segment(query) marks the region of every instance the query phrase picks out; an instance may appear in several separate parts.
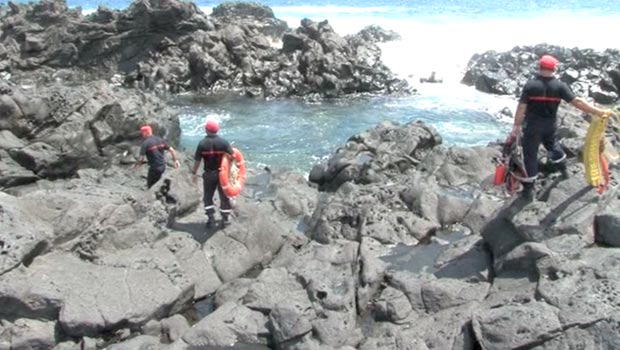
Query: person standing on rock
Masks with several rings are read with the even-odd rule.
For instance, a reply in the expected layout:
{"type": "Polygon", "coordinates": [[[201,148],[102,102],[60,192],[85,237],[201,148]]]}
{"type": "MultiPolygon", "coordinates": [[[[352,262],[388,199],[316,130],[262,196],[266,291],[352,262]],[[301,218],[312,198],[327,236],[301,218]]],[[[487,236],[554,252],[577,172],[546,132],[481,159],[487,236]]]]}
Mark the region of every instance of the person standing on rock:
{"type": "Polygon", "coordinates": [[[219,183],[219,171],[221,162],[223,156],[228,155],[232,157],[233,153],[232,147],[228,141],[218,135],[219,125],[216,121],[208,120],[205,126],[206,136],[201,140],[196,149],[195,156],[195,163],[192,172],[194,184],[197,180],[197,174],[201,161],[204,161],[203,185],[204,193],[203,197],[205,213],[208,216],[207,227],[212,228],[215,224],[215,209],[213,197],[217,188],[220,200],[220,210],[222,218],[222,226],[226,226],[229,222],[229,217],[232,209],[230,200],[219,183]]]}
{"type": "Polygon", "coordinates": [[[522,197],[528,200],[534,200],[534,184],[538,170],[538,150],[541,142],[550,155],[550,162],[561,172],[563,180],[568,177],[565,161],[566,155],[557,141],[557,113],[560,102],[564,100],[584,112],[594,115],[603,115],[605,111],[594,106],[583,99],[575,96],[567,84],[554,77],[554,73],[559,61],[551,55],[543,55],[539,61],[539,71],[537,75],[526,83],[522,91],[514,118],[514,125],[511,134],[513,138],[521,134],[522,126],[525,122],[522,140],[524,163],[527,174],[522,181],[523,185],[522,197]]]}
{"type": "Polygon", "coordinates": [[[147,187],[150,188],[161,178],[165,170],[166,165],[164,151],[168,150],[171,154],[173,158],[175,168],[179,168],[180,164],[176,152],[173,147],[169,146],[161,137],[153,135],[151,126],[145,125],[140,128],[140,132],[143,139],[140,151],[140,156],[133,168],[136,168],[145,163],[145,156],[149,166],[147,178],[147,187]]]}

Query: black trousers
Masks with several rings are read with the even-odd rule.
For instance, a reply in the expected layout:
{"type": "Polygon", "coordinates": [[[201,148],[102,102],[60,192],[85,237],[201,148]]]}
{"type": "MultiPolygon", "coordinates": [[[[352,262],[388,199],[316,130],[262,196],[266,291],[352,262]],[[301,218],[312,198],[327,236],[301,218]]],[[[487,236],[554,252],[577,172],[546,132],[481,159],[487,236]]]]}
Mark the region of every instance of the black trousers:
{"type": "Polygon", "coordinates": [[[527,117],[522,142],[523,149],[524,163],[527,173],[527,179],[523,183],[524,187],[528,188],[532,188],[538,172],[538,154],[539,146],[542,144],[549,154],[549,160],[554,165],[557,170],[561,170],[566,167],[565,160],[566,156],[561,147],[557,141],[557,122],[555,118],[527,117]]]}
{"type": "Polygon", "coordinates": [[[165,167],[161,168],[157,168],[149,167],[148,173],[147,176],[147,187],[150,188],[156,183],[160,180],[165,170],[165,167]]]}
{"type": "Polygon", "coordinates": [[[224,192],[219,183],[219,171],[215,170],[216,171],[205,171],[203,174],[203,185],[204,195],[203,200],[205,207],[205,214],[211,217],[215,214],[215,208],[213,200],[216,189],[220,200],[220,211],[223,218],[227,218],[231,211],[231,205],[229,197],[224,192]]]}

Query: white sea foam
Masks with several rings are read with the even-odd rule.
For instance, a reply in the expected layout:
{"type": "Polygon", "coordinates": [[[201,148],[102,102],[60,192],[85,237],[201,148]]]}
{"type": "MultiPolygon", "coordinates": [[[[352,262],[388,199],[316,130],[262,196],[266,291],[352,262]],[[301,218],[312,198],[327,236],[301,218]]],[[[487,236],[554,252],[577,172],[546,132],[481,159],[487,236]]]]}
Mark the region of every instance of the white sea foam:
{"type": "Polygon", "coordinates": [[[179,116],[182,124],[181,127],[183,131],[184,135],[191,137],[204,135],[204,125],[207,120],[215,120],[220,124],[231,119],[231,115],[227,113],[220,113],[210,112],[205,115],[196,114],[194,113],[181,113],[179,116]]]}
{"type": "Polygon", "coordinates": [[[568,47],[592,48],[598,50],[617,47],[617,43],[611,41],[605,33],[614,33],[620,20],[620,14],[610,14],[567,12],[542,13],[536,16],[504,18],[478,18],[472,19],[455,16],[424,16],[413,18],[397,17],[398,8],[353,8],[350,13],[348,7],[286,7],[274,8],[277,17],[284,19],[292,27],[298,26],[302,18],[307,17],[316,20],[327,19],[333,28],[342,35],[355,33],[367,26],[373,24],[379,25],[385,29],[394,30],[402,36],[402,40],[383,44],[383,61],[393,70],[403,77],[418,80],[434,71],[446,81],[459,81],[472,55],[490,50],[506,51],[520,45],[531,45],[546,43],[568,47]]]}

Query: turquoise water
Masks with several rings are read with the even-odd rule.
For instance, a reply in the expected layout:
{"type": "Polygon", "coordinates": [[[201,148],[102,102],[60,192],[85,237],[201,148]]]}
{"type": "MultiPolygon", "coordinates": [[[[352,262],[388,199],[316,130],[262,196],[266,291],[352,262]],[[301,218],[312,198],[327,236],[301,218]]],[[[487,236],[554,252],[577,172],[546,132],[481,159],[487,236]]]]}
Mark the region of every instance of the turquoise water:
{"type": "Polygon", "coordinates": [[[313,165],[343,145],[350,136],[373,127],[384,120],[403,123],[415,120],[422,120],[435,126],[448,144],[464,145],[483,144],[502,137],[508,130],[507,124],[480,110],[452,107],[445,103],[431,105],[437,96],[415,96],[402,98],[372,97],[331,100],[320,103],[308,103],[295,99],[265,101],[236,96],[217,96],[205,97],[186,95],[177,100],[181,113],[181,126],[183,130],[182,148],[193,150],[198,142],[204,135],[204,119],[217,119],[221,125],[220,134],[242,151],[250,164],[309,171],[313,165]]]}

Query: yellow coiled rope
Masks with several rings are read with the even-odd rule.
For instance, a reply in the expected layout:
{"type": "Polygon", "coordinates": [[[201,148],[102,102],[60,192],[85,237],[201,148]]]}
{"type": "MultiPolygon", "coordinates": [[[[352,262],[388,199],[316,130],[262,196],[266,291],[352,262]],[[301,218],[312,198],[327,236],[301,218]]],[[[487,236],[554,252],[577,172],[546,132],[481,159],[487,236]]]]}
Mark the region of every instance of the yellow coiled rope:
{"type": "Polygon", "coordinates": [[[583,153],[583,158],[585,169],[586,180],[588,184],[598,189],[598,191],[602,193],[605,189],[609,180],[608,176],[607,161],[601,149],[604,141],[604,135],[611,111],[600,116],[593,116],[586,136],[583,153]]]}

